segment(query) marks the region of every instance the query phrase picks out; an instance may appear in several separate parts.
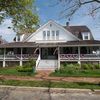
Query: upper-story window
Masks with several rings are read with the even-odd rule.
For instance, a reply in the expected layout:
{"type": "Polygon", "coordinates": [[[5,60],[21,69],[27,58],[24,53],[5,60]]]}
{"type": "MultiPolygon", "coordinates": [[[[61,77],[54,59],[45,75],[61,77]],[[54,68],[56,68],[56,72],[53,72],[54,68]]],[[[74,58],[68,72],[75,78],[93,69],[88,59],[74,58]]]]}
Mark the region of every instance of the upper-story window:
{"type": "Polygon", "coordinates": [[[52,31],[52,40],[56,39],[55,38],[55,31],[52,31]]]}
{"type": "Polygon", "coordinates": [[[82,33],[83,39],[84,40],[90,40],[90,33],[86,32],[84,33],[82,33]]]}
{"type": "Polygon", "coordinates": [[[47,40],[51,39],[50,38],[50,31],[47,31],[47,40]]]}
{"type": "Polygon", "coordinates": [[[43,39],[46,40],[46,31],[43,31],[43,39]]]}
{"type": "Polygon", "coordinates": [[[20,40],[20,35],[16,36],[19,37],[17,39],[19,43],[20,40]]]}
{"type": "Polygon", "coordinates": [[[56,40],[60,39],[59,38],[59,30],[57,30],[56,33],[56,40]]]}

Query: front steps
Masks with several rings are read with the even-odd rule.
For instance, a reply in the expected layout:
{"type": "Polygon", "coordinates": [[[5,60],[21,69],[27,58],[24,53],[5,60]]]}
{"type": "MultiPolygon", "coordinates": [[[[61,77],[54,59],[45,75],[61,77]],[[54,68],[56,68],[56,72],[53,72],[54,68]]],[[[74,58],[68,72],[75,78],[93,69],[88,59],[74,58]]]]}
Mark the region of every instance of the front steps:
{"type": "Polygon", "coordinates": [[[38,65],[36,69],[37,71],[42,70],[49,70],[47,71],[51,70],[53,71],[57,68],[58,62],[57,64],[57,60],[40,60],[38,65]]]}

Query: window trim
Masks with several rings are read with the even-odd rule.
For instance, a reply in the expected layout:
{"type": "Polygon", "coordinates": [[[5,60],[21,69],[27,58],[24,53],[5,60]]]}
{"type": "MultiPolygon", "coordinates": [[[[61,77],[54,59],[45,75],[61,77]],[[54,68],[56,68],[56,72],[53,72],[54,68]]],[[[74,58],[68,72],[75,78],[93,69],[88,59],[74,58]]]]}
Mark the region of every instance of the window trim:
{"type": "Polygon", "coordinates": [[[46,31],[43,31],[43,40],[46,40],[46,31]]]}

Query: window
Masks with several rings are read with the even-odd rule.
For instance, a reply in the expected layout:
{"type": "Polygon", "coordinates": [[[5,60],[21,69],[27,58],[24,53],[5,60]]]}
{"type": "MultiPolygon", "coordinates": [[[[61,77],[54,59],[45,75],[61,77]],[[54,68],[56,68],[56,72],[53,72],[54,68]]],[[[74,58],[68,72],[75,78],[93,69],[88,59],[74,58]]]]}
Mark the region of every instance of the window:
{"type": "Polygon", "coordinates": [[[52,27],[52,24],[50,24],[50,27],[52,27]]]}
{"type": "Polygon", "coordinates": [[[83,40],[90,40],[90,35],[87,31],[86,33],[82,33],[83,35],[83,40]]]}
{"type": "Polygon", "coordinates": [[[59,38],[59,30],[57,30],[56,33],[56,40],[60,39],[59,38]]]}
{"type": "Polygon", "coordinates": [[[52,31],[52,40],[56,39],[55,38],[55,31],[52,31]]]}
{"type": "Polygon", "coordinates": [[[20,41],[20,35],[18,35],[17,41],[20,41]]]}
{"type": "Polygon", "coordinates": [[[84,36],[84,39],[87,40],[88,40],[88,36],[84,36]]]}
{"type": "Polygon", "coordinates": [[[47,38],[49,41],[50,37],[50,31],[47,31],[47,38]]]}
{"type": "Polygon", "coordinates": [[[43,40],[46,40],[46,31],[43,31],[43,40]]]}

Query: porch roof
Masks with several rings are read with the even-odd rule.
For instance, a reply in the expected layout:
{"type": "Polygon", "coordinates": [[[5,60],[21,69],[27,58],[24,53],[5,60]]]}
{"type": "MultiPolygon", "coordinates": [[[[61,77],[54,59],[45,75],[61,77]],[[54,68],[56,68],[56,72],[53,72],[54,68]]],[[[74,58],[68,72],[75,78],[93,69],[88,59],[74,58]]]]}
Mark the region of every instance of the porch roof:
{"type": "Polygon", "coordinates": [[[66,42],[52,43],[42,43],[28,42],[13,42],[4,44],[0,44],[0,48],[16,48],[20,47],[18,48],[25,47],[25,48],[32,47],[55,47],[60,46],[58,47],[62,47],[66,46],[64,47],[71,46],[100,46],[100,41],[96,40],[83,40],[85,41],[81,40],[83,41],[70,41],[66,42]]]}
{"type": "Polygon", "coordinates": [[[12,48],[23,47],[27,48],[28,47],[37,47],[38,45],[34,42],[12,42],[10,43],[2,44],[1,43],[0,48],[12,48]]]}
{"type": "Polygon", "coordinates": [[[56,47],[57,46],[62,47],[66,46],[64,47],[69,46],[100,46],[100,41],[96,40],[83,40],[85,41],[81,40],[83,41],[69,41],[65,42],[53,43],[40,43],[39,46],[42,47],[56,47]]]}

